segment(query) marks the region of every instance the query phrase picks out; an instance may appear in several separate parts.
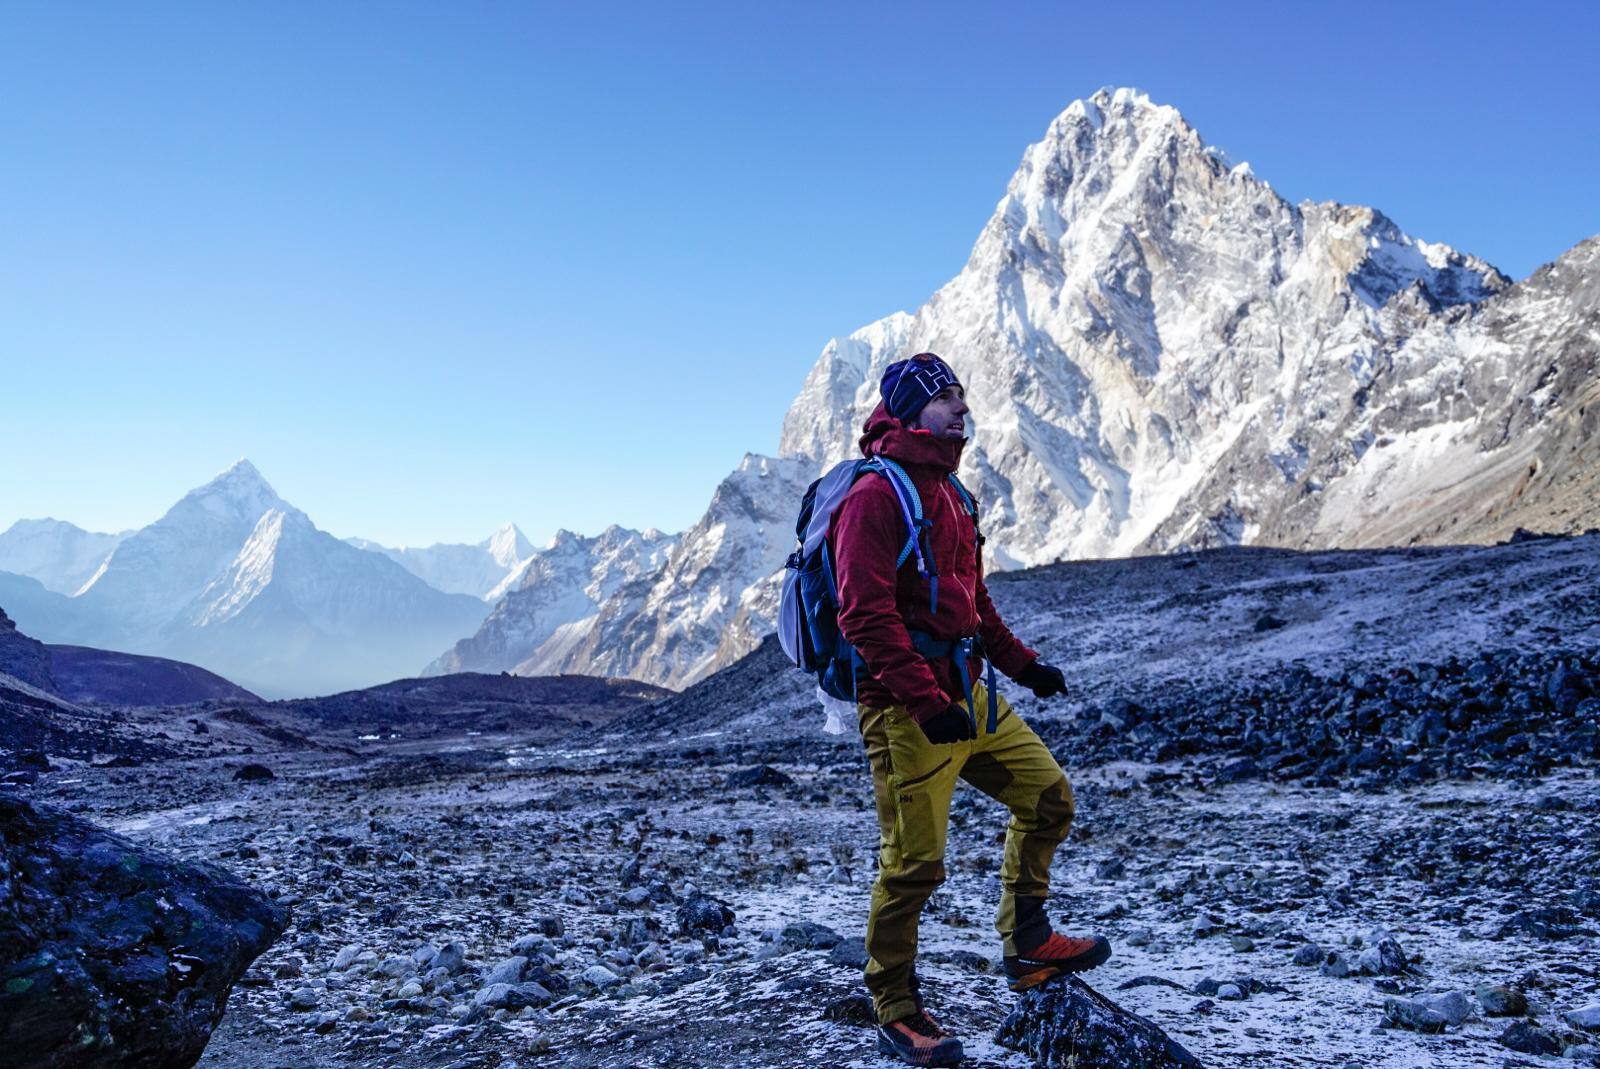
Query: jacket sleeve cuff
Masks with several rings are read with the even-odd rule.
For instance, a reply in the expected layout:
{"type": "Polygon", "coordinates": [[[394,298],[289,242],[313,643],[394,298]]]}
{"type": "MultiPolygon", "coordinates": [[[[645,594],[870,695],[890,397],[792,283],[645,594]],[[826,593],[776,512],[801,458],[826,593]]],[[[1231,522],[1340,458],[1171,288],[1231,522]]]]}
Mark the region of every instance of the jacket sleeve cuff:
{"type": "Polygon", "coordinates": [[[1038,653],[1017,642],[1015,647],[994,657],[996,667],[1014,681],[1029,667],[1041,659],[1038,653]]]}

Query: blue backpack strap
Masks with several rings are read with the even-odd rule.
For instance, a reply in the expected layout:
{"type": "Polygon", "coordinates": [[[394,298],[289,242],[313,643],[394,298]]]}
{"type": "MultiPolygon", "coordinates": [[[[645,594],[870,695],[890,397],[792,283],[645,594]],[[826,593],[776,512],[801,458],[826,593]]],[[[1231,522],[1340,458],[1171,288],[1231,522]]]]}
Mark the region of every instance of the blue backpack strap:
{"type": "Polygon", "coordinates": [[[932,522],[924,516],[920,496],[911,478],[899,464],[888,457],[877,455],[868,463],[886,477],[895,493],[908,528],[908,540],[896,560],[896,569],[902,566],[907,558],[915,552],[919,573],[925,577],[937,576],[936,567],[923,551],[922,535],[932,522]]]}

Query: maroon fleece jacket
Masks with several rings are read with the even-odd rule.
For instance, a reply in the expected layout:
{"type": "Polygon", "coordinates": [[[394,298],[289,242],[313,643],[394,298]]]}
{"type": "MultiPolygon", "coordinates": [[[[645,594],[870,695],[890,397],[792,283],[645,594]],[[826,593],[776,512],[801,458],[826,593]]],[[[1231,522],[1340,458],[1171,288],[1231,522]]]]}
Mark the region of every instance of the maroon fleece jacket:
{"type": "MultiPolygon", "coordinates": [[[[922,631],[944,640],[980,634],[997,668],[1014,678],[1038,657],[1004,625],[986,590],[973,522],[947,478],[957,467],[966,440],[942,439],[904,426],[879,405],[869,418],[859,445],[864,456],[884,455],[900,463],[912,479],[932,524],[928,539],[939,576],[937,613],[931,610],[930,583],[919,574],[913,553],[897,571],[894,565],[907,540],[907,526],[893,488],[883,476],[872,474],[859,478],[834,513],[828,534],[838,580],[839,629],[865,661],[866,671],[857,679],[857,701],[870,706],[902,705],[919,724],[965,697],[958,673],[949,658],[927,661],[912,648],[908,630],[922,631]]],[[[969,660],[970,678],[976,680],[983,667],[981,657],[969,660]]]]}

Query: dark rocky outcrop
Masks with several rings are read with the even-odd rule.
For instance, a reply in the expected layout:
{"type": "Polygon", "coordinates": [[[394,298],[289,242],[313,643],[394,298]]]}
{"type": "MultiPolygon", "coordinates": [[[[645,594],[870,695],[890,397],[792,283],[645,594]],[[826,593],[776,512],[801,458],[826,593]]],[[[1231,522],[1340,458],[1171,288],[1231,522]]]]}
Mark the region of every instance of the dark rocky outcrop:
{"type": "Polygon", "coordinates": [[[26,802],[14,793],[0,791],[0,1047],[8,1064],[32,1066],[107,1066],[184,1067],[197,1061],[223,1011],[228,992],[245,968],[283,932],[288,920],[285,909],[221,869],[163,856],[68,814],[26,802]]]}
{"type": "Polygon", "coordinates": [[[54,693],[57,689],[52,667],[52,657],[47,647],[19,631],[4,610],[0,608],[0,671],[36,688],[54,693]]]}
{"type": "Polygon", "coordinates": [[[1075,977],[1063,976],[1027,991],[1002,1024],[996,1038],[1001,1045],[1027,1053],[1041,1066],[1064,1069],[1198,1069],[1202,1063],[1153,1023],[1120,1007],[1075,977]]]}

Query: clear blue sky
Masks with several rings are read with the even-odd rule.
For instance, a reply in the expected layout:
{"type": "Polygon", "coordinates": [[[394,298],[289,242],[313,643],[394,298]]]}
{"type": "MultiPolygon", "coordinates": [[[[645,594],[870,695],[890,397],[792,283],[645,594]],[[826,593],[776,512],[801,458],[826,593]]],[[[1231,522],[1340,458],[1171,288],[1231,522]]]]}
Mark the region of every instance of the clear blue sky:
{"type": "Polygon", "coordinates": [[[9,3],[0,6],[0,523],[49,514],[99,531],[138,526],[242,455],[326,530],[399,544],[477,540],[510,519],[540,542],[561,526],[592,534],[608,523],[683,529],[745,451],[774,452],[782,415],[826,339],[920,302],[959,270],[1025,148],[1067,104],[1105,84],[1141,87],[1290,197],[1376,205],[1411,233],[1481,255],[1518,279],[1600,228],[1600,4],[1458,4],[609,4],[9,3]]]}

